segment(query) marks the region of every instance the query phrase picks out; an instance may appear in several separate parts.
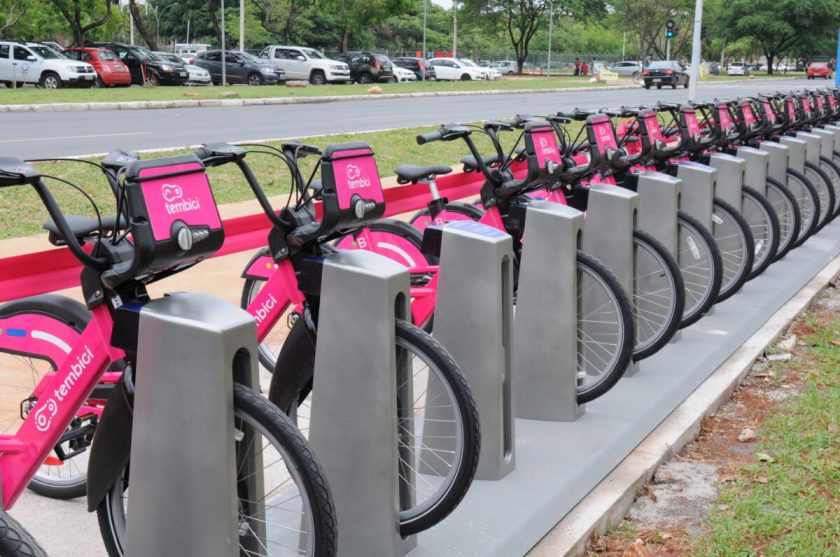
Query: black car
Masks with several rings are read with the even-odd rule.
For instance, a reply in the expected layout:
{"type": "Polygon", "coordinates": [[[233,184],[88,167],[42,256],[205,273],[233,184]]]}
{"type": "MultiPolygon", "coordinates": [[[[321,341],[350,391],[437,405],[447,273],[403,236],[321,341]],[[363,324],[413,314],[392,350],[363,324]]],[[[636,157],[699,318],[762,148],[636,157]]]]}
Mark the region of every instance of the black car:
{"type": "Polygon", "coordinates": [[[688,89],[689,81],[689,75],[678,61],[653,61],[645,69],[643,73],[644,83],[645,88],[648,89],[654,84],[659,90],[664,85],[669,85],[675,89],[681,84],[688,89]]]}
{"type": "Polygon", "coordinates": [[[424,58],[408,57],[399,57],[393,59],[393,63],[398,66],[408,69],[413,72],[414,72],[418,80],[430,80],[435,79],[435,71],[433,66],[424,58]]]}
{"type": "Polygon", "coordinates": [[[346,63],[350,68],[351,81],[364,84],[376,82],[389,82],[396,81],[392,68],[392,62],[387,56],[380,54],[375,54],[368,52],[350,52],[339,55],[336,59],[346,63]]]}
{"type": "MultiPolygon", "coordinates": [[[[239,51],[225,51],[225,76],[228,83],[239,83],[251,85],[272,85],[286,81],[285,71],[271,66],[250,54],[239,51]]],[[[216,84],[222,84],[222,50],[208,50],[199,53],[195,58],[193,64],[205,69],[210,73],[212,82],[216,84]]]]}
{"type": "Polygon", "coordinates": [[[132,78],[132,84],[143,85],[144,81],[151,84],[172,85],[184,85],[188,80],[188,73],[183,64],[178,64],[160,59],[150,51],[140,46],[117,43],[98,42],[85,44],[90,47],[104,48],[113,51],[128,68],[132,78]]]}

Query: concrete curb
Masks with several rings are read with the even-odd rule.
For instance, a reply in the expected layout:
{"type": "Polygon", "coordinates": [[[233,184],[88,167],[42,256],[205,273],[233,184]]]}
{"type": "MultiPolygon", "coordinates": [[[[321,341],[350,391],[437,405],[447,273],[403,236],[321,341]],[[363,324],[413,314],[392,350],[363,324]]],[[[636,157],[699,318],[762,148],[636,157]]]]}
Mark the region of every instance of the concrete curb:
{"type": "MultiPolygon", "coordinates": [[[[217,107],[266,106],[276,105],[311,104],[345,101],[434,97],[452,97],[484,95],[528,94],[549,93],[582,92],[605,90],[630,90],[641,89],[641,85],[619,85],[614,86],[537,89],[490,90],[484,91],[448,91],[413,93],[401,93],[307,97],[251,98],[245,99],[213,99],[113,102],[67,103],[0,105],[0,113],[11,112],[70,112],[93,111],[161,109],[169,109],[217,107]]],[[[714,85],[743,82],[734,80],[713,82],[714,85]]],[[[700,85],[712,85],[712,83],[704,83],[700,85]]]]}
{"type": "Polygon", "coordinates": [[[528,557],[584,556],[586,543],[594,531],[602,532],[620,523],[635,498],[637,490],[650,480],[658,466],[669,460],[698,435],[704,418],[713,414],[722,403],[728,400],[749,372],[753,363],[776,338],[785,331],[795,318],[805,311],[818,293],[840,274],[840,257],[837,257],[786,303],[679,406],[630,454],[582,500],[528,553],[528,557]]]}

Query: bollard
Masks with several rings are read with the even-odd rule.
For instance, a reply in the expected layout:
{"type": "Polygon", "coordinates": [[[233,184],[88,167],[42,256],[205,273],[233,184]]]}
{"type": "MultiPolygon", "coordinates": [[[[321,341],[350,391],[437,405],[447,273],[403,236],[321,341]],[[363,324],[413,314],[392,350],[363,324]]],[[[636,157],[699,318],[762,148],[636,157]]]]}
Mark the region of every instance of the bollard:
{"type": "MultiPolygon", "coordinates": [[[[632,298],[635,271],[633,234],[639,209],[639,194],[626,189],[604,184],[589,185],[588,203],[583,238],[583,250],[597,259],[615,274],[624,291],[632,298]]],[[[630,364],[624,374],[626,378],[638,372],[638,364],[634,362],[630,364]]],[[[590,308],[585,307],[581,309],[586,314],[590,308]]]]}
{"type": "MultiPolygon", "coordinates": [[[[233,419],[233,379],[258,386],[257,369],[256,323],[248,313],[222,300],[205,294],[177,293],[146,304],[139,313],[138,344],[142,349],[138,352],[131,447],[131,510],[127,518],[125,546],[127,556],[215,555],[239,556],[239,541],[233,534],[238,528],[238,494],[253,501],[258,498],[237,493],[233,419]]],[[[257,455],[252,455],[256,474],[250,488],[259,490],[262,468],[257,455]]],[[[262,538],[265,534],[260,524],[252,524],[262,538]]]]}
{"type": "Polygon", "coordinates": [[[820,145],[819,156],[827,158],[829,160],[833,160],[833,155],[835,143],[835,134],[832,132],[824,129],[814,128],[810,133],[820,138],[820,145]]]}
{"type": "Polygon", "coordinates": [[[525,235],[527,242],[523,244],[519,275],[512,364],[513,369],[516,418],[557,421],[574,421],[584,414],[584,407],[577,403],[578,322],[577,250],[584,223],[584,213],[558,203],[546,202],[535,202],[528,205],[525,223],[525,235]]]}
{"type": "Polygon", "coordinates": [[[836,143],[835,151],[840,151],[840,136],[840,126],[833,124],[828,124],[823,127],[823,129],[832,133],[835,135],[835,145],[836,143]]]}
{"type": "MultiPolygon", "coordinates": [[[[789,147],[789,155],[788,160],[789,168],[800,173],[804,173],[804,165],[806,158],[806,141],[795,137],[787,136],[780,137],[780,144],[789,147]]],[[[784,183],[787,184],[787,177],[784,183]]]]}
{"type": "Polygon", "coordinates": [[[710,156],[710,165],[718,170],[718,174],[716,192],[716,197],[722,199],[740,211],[742,210],[742,188],[746,171],[746,161],[742,158],[720,153],[715,153],[710,156]]]}
{"type": "Polygon", "coordinates": [[[789,161],[790,149],[788,146],[770,141],[765,141],[760,144],[760,149],[768,154],[769,158],[767,174],[769,178],[772,178],[785,187],[787,183],[787,173],[789,161]]]}
{"type": "Polygon", "coordinates": [[[798,132],[797,133],[796,137],[805,141],[806,145],[805,151],[806,155],[806,159],[805,160],[814,164],[819,164],[819,159],[821,150],[820,137],[812,133],[798,132]]]}
{"type": "Polygon", "coordinates": [[[677,175],[683,182],[680,210],[695,218],[711,232],[713,223],[713,204],[718,173],[716,169],[709,166],[693,162],[683,162],[678,165],[677,175]]]}
{"type": "Polygon", "coordinates": [[[383,256],[364,250],[348,250],[329,255],[324,260],[322,277],[309,438],[330,483],[339,526],[338,554],[342,556],[402,556],[415,539],[403,540],[398,533],[397,500],[411,495],[400,493],[398,451],[397,397],[410,401],[412,392],[396,393],[399,377],[411,371],[397,369],[395,343],[395,318],[408,316],[409,276],[406,268],[383,256]]]}
{"type": "Polygon", "coordinates": [[[757,191],[762,195],[766,196],[766,181],[768,174],[768,170],[770,159],[770,155],[764,151],[750,147],[739,147],[737,151],[737,156],[745,161],[744,185],[749,187],[757,191]]]}
{"type": "Polygon", "coordinates": [[[439,279],[433,334],[450,352],[461,368],[473,394],[480,418],[481,446],[476,480],[500,480],[515,468],[514,441],[514,416],[511,372],[513,308],[513,250],[511,237],[506,232],[472,221],[460,221],[444,225],[442,231],[439,279]]]}

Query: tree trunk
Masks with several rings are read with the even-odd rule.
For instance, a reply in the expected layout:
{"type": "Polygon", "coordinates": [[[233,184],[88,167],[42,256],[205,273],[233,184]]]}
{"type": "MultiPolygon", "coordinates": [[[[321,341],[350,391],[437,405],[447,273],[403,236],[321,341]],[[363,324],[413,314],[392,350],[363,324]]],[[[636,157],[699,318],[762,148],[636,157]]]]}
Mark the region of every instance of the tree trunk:
{"type": "Polygon", "coordinates": [[[212,27],[217,40],[221,45],[221,31],[220,22],[218,14],[220,7],[220,0],[208,0],[208,11],[212,27]]]}
{"type": "Polygon", "coordinates": [[[151,51],[158,51],[158,45],[155,37],[148,33],[146,26],[142,19],[138,6],[135,2],[135,0],[129,0],[129,10],[137,30],[151,51]]]}
{"type": "Polygon", "coordinates": [[[349,28],[345,27],[342,35],[342,39],[339,45],[338,49],[339,53],[343,53],[347,51],[350,36],[351,32],[349,28]]]}
{"type": "Polygon", "coordinates": [[[773,63],[775,58],[774,53],[765,53],[765,54],[767,61],[768,71],[768,75],[773,75],[774,71],[774,65],[773,63]]]}

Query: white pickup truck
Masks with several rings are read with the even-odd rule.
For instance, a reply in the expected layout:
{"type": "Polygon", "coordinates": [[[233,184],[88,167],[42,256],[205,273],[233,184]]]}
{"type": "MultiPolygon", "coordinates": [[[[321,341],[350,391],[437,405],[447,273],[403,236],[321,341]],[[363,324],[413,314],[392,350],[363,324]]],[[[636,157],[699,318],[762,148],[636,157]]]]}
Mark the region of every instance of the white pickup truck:
{"type": "Polygon", "coordinates": [[[320,52],[314,49],[306,47],[272,45],[267,47],[261,52],[260,57],[273,66],[285,70],[287,80],[306,80],[315,85],[336,82],[347,82],[351,80],[349,66],[345,63],[327,58],[320,52]]]}

